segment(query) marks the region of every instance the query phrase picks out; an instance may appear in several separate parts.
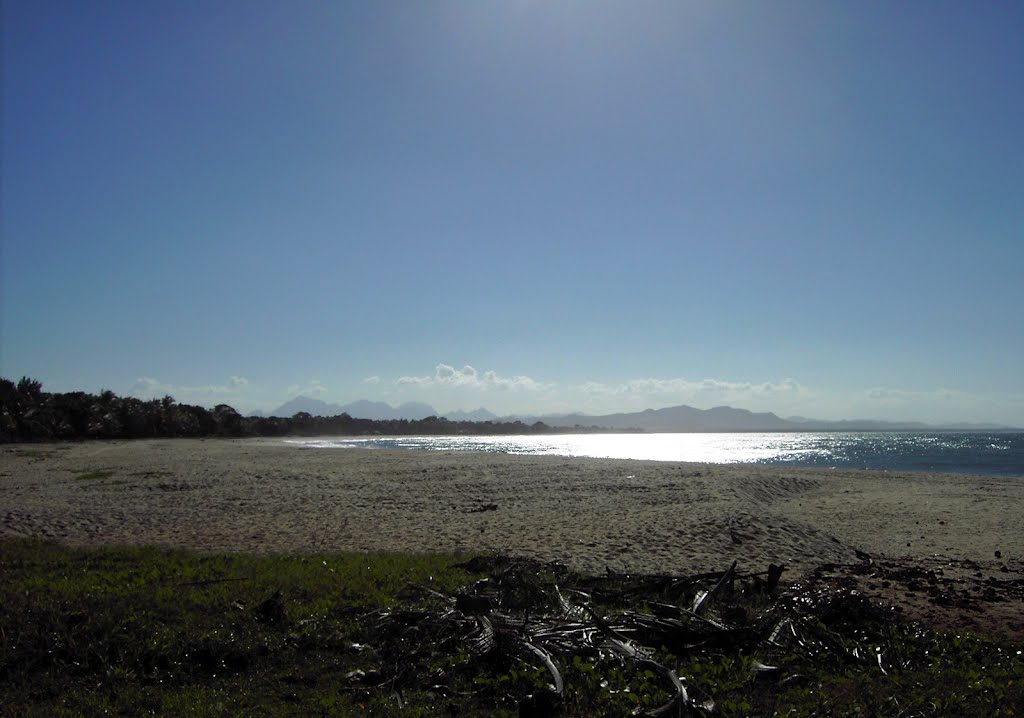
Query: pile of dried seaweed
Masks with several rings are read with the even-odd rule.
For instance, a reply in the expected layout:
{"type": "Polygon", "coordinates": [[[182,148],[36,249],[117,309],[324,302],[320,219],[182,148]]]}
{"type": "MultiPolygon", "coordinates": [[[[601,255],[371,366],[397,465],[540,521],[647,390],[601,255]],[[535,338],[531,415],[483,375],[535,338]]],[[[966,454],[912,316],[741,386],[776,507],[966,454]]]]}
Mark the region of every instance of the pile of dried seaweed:
{"type": "Polygon", "coordinates": [[[876,626],[886,619],[855,592],[798,593],[780,588],[781,566],[771,565],[764,573],[740,574],[735,564],[720,572],[689,576],[634,575],[577,576],[560,565],[506,557],[477,558],[463,565],[468,572],[485,576],[463,592],[450,596],[423,586],[410,586],[409,597],[422,609],[381,613],[367,618],[361,646],[378,665],[352,673],[353,690],[387,690],[400,706],[405,692],[426,691],[447,699],[453,714],[468,695],[497,708],[517,708],[520,716],[547,716],[586,701],[582,693],[597,691],[618,696],[633,715],[709,714],[716,711],[713,681],[680,673],[678,666],[699,664],[701,656],[716,664],[729,656],[742,656],[749,683],[782,686],[804,679],[792,669],[792,661],[775,662],[771,658],[796,652],[811,660],[824,655],[841,663],[868,664],[885,673],[887,655],[873,648],[862,618],[869,612],[876,626]],[[853,630],[832,630],[841,624],[853,630]]]}

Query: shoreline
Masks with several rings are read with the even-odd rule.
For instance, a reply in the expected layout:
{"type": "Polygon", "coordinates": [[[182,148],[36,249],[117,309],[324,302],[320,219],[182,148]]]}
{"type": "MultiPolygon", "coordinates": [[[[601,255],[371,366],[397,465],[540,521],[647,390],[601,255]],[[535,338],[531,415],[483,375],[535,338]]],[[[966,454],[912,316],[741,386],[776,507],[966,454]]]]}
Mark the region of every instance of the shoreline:
{"type": "Polygon", "coordinates": [[[320,554],[348,552],[501,554],[562,563],[581,573],[633,573],[687,575],[725,570],[734,560],[742,573],[760,573],[772,563],[785,565],[784,583],[826,589],[851,588],[912,618],[952,630],[971,630],[1024,638],[1024,482],[1009,478],[732,464],[710,464],[411,450],[332,451],[287,445],[276,439],[167,439],[0,446],[0,538],[36,538],[76,547],[150,546],[203,553],[320,554]]]}
{"type": "MultiPolygon", "coordinates": [[[[785,431],[763,432],[607,432],[594,433],[573,432],[532,435],[507,434],[489,435],[404,434],[400,435],[321,435],[269,437],[265,440],[325,449],[362,448],[374,450],[443,450],[458,453],[484,453],[526,456],[562,456],[566,458],[649,460],[661,462],[785,468],[802,468],[822,470],[854,470],[880,472],[892,474],[939,474],[953,476],[999,477],[1024,480],[1024,466],[1005,467],[992,462],[978,466],[944,464],[940,457],[933,457],[936,465],[858,465],[843,457],[834,462],[765,458],[761,460],[719,461],[713,458],[687,458],[679,456],[658,456],[659,450],[650,451],[652,447],[620,447],[625,455],[607,448],[618,439],[640,437],[745,436],[819,436],[825,434],[848,435],[886,435],[904,433],[918,435],[922,432],[878,431],[858,431],[804,432],[785,431]],[[582,437],[604,439],[604,455],[587,453],[592,448],[578,442],[560,445],[559,438],[578,439],[582,437]],[[521,450],[513,453],[486,447],[494,445],[495,440],[502,440],[521,450]],[[636,457],[637,450],[645,450],[650,454],[645,457],[636,457]],[[478,450],[473,447],[479,443],[483,448],[478,450]]],[[[1014,437],[1023,436],[1024,432],[1006,430],[1006,434],[1014,437]]],[[[710,446],[695,447],[696,453],[708,453],[710,446]]],[[[743,452],[745,447],[731,447],[728,453],[743,452]]],[[[973,433],[947,430],[952,436],[973,433]]],[[[972,432],[981,436],[991,436],[994,432],[972,432]]],[[[809,453],[814,456],[816,451],[813,447],[809,453]]]]}
{"type": "Polygon", "coordinates": [[[713,570],[736,559],[753,567],[775,561],[801,571],[822,563],[855,561],[856,550],[891,557],[991,561],[1024,545],[1024,485],[1013,478],[748,464],[701,464],[644,460],[575,458],[484,453],[378,449],[356,452],[305,449],[276,439],[171,439],[55,444],[6,445],[0,449],[0,535],[49,537],[74,545],[125,543],[264,553],[331,550],[500,551],[564,562],[583,572],[713,570]]]}

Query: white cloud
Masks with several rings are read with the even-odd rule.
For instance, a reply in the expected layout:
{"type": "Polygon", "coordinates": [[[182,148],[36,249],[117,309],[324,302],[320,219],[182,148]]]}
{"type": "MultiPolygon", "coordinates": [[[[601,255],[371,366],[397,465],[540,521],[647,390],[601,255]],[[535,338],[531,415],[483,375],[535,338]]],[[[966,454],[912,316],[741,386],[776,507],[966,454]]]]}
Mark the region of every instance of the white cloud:
{"type": "Polygon", "coordinates": [[[993,421],[1019,425],[1024,398],[1019,393],[998,396],[971,393],[960,389],[940,388],[920,390],[881,386],[867,388],[808,386],[791,377],[759,382],[714,378],[692,379],[684,377],[640,377],[614,382],[591,380],[573,384],[559,384],[523,375],[503,376],[494,371],[482,371],[470,365],[458,366],[440,363],[430,375],[407,375],[395,379],[367,378],[363,385],[380,385],[385,396],[390,393],[412,395],[424,401],[455,406],[465,402],[479,402],[496,413],[538,414],[576,411],[597,414],[644,410],[684,404],[704,409],[724,405],[755,411],[769,411],[785,417],[797,415],[826,420],[851,419],[874,419],[938,423],[957,421],[993,421]]]}
{"type": "Polygon", "coordinates": [[[288,387],[287,394],[294,397],[300,395],[316,398],[325,395],[329,389],[318,379],[313,379],[305,385],[293,384],[288,387]]]}
{"type": "Polygon", "coordinates": [[[876,387],[863,392],[863,396],[869,401],[882,405],[893,406],[907,404],[916,404],[942,402],[968,402],[981,398],[967,392],[945,388],[939,388],[929,391],[913,391],[888,387],[876,387]]]}
{"type": "Polygon", "coordinates": [[[129,391],[130,394],[138,397],[151,398],[168,394],[173,387],[162,383],[154,378],[146,377],[139,377],[133,384],[129,391]]]}
{"type": "Polygon", "coordinates": [[[473,366],[465,365],[460,370],[444,363],[436,365],[433,376],[401,376],[394,382],[399,386],[407,386],[425,388],[442,388],[508,391],[506,390],[537,392],[548,390],[555,385],[540,382],[530,377],[521,375],[507,377],[501,376],[493,371],[487,371],[481,374],[473,366]]]}
{"type": "Polygon", "coordinates": [[[1014,397],[1010,395],[997,395],[977,394],[961,390],[942,387],[930,390],[910,390],[888,387],[875,387],[852,395],[849,402],[850,409],[860,417],[926,421],[934,423],[966,421],[989,421],[1014,423],[1013,412],[1014,397]]]}
{"type": "Polygon", "coordinates": [[[132,385],[128,393],[133,396],[144,399],[159,398],[169,395],[173,397],[178,401],[185,403],[208,400],[231,396],[236,396],[247,390],[249,383],[246,378],[239,376],[232,376],[223,384],[197,385],[198,386],[168,384],[152,377],[139,377],[132,385]]]}
{"type": "Polygon", "coordinates": [[[639,410],[685,403],[700,408],[724,405],[756,411],[770,411],[784,417],[798,415],[827,420],[846,419],[874,419],[936,423],[968,421],[1018,423],[1020,397],[981,394],[945,387],[923,390],[878,386],[865,389],[834,389],[806,386],[791,378],[762,382],[732,381],[713,378],[694,380],[683,378],[638,378],[615,383],[590,381],[570,387],[568,402],[579,410],[596,413],[639,410]]]}
{"type": "Polygon", "coordinates": [[[629,398],[663,398],[667,400],[690,401],[694,402],[781,399],[791,400],[809,396],[809,390],[790,378],[777,382],[765,382],[759,383],[727,381],[716,379],[691,380],[683,378],[638,378],[615,384],[608,384],[590,381],[575,387],[581,393],[592,396],[629,398]]]}

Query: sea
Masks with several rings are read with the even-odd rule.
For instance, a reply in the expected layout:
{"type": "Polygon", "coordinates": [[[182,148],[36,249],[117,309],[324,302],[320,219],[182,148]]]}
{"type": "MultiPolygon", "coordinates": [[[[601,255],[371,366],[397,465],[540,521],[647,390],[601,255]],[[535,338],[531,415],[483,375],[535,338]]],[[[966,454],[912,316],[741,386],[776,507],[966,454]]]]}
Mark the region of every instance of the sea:
{"type": "Polygon", "coordinates": [[[902,472],[939,472],[1024,478],[1024,432],[802,432],[797,433],[613,433],[510,436],[429,436],[289,439],[289,443],[311,448],[334,449],[408,449],[453,452],[483,452],[522,455],[543,455],[730,464],[741,463],[809,467],[852,468],[902,472]]]}

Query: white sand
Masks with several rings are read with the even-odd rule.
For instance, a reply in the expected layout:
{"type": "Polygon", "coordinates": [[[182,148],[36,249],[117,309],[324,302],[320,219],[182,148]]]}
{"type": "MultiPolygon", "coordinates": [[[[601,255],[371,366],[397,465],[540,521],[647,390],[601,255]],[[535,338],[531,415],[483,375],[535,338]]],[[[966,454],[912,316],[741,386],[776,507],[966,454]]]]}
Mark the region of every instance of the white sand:
{"type": "Polygon", "coordinates": [[[72,545],[146,544],[211,551],[274,552],[351,551],[500,551],[563,562],[583,571],[685,572],[720,569],[736,558],[745,570],[761,570],[770,562],[784,562],[797,571],[825,562],[854,560],[855,549],[890,557],[968,559],[991,566],[999,549],[1003,561],[1019,567],[1024,549],[1024,482],[1018,479],[770,467],[430,452],[300,448],[272,440],[162,440],[0,446],[0,536],[48,537],[72,545]],[[107,477],[79,478],[83,473],[108,470],[107,477]]]}

